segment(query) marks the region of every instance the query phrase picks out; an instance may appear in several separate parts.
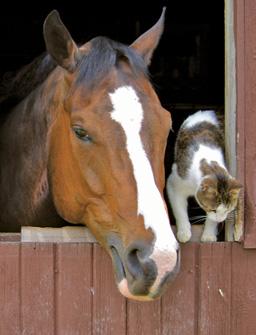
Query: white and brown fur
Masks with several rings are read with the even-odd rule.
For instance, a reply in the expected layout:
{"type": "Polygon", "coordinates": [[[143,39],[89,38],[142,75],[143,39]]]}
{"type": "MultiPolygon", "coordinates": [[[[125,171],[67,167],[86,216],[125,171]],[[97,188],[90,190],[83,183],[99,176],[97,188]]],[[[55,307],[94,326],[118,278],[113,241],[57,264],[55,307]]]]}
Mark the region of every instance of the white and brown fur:
{"type": "Polygon", "coordinates": [[[180,242],[186,242],[190,240],[191,236],[191,227],[187,211],[188,204],[187,201],[189,197],[193,196],[199,205],[206,213],[204,230],[200,241],[207,242],[217,241],[217,236],[218,224],[226,219],[227,215],[236,207],[241,186],[239,182],[228,173],[224,158],[224,151],[223,128],[214,111],[198,111],[186,119],[181,126],[176,140],[174,161],[171,173],[167,180],[167,193],[177,225],[177,237],[180,242]]]}

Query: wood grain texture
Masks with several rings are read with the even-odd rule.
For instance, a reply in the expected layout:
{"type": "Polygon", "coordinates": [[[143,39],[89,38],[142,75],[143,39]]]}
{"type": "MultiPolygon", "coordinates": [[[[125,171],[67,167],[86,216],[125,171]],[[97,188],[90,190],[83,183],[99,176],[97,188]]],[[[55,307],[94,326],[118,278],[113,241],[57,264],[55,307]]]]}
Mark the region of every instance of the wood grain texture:
{"type": "MultiPolygon", "coordinates": [[[[56,242],[54,243],[62,242],[77,243],[82,242],[89,243],[93,243],[97,242],[96,240],[87,227],[77,226],[65,226],[61,228],[44,227],[40,227],[22,226],[20,237],[22,242],[56,242]]],[[[0,238],[1,240],[1,233],[0,238]]]]}
{"type": "Polygon", "coordinates": [[[244,249],[240,243],[189,243],[182,245],[181,270],[175,280],[160,299],[149,303],[141,303],[125,300],[116,287],[110,258],[98,244],[74,243],[34,243],[0,242],[0,335],[32,334],[63,335],[127,335],[135,334],[160,335],[255,335],[256,323],[255,313],[256,307],[256,250],[244,249]]]}
{"type": "Polygon", "coordinates": [[[162,297],[162,335],[197,335],[197,313],[198,313],[196,304],[198,285],[198,266],[197,262],[198,254],[198,248],[199,244],[195,243],[189,243],[181,245],[181,267],[180,272],[174,281],[162,297]]]}
{"type": "Polygon", "coordinates": [[[158,335],[162,335],[161,312],[161,299],[153,302],[136,302],[128,301],[127,306],[127,335],[139,335],[143,334],[158,335]]]}
{"type": "Polygon", "coordinates": [[[200,245],[199,260],[199,290],[197,300],[199,310],[198,321],[198,335],[228,335],[230,330],[231,292],[231,243],[206,243],[200,245]]]}
{"type": "Polygon", "coordinates": [[[0,334],[7,335],[17,335],[21,334],[20,311],[20,306],[21,302],[20,295],[20,247],[19,243],[0,243],[0,334]]]}
{"type": "MultiPolygon", "coordinates": [[[[236,55],[236,86],[237,90],[236,109],[236,123],[237,128],[236,141],[236,150],[237,176],[241,183],[245,186],[245,116],[246,118],[245,111],[246,106],[245,95],[245,40],[245,14],[244,16],[245,8],[245,0],[234,0],[234,31],[235,35],[236,55]]],[[[244,210],[244,188],[240,193],[239,205],[238,212],[238,218],[241,222],[241,224],[245,225],[244,210]]],[[[241,240],[243,240],[245,236],[241,236],[241,240]]]]}
{"type": "Polygon", "coordinates": [[[54,291],[54,251],[53,244],[49,243],[23,243],[21,246],[21,276],[20,280],[21,290],[21,335],[33,335],[35,334],[46,335],[55,335],[55,324],[54,301],[55,294],[54,291]]]}
{"type": "Polygon", "coordinates": [[[92,245],[84,243],[62,243],[56,245],[55,266],[55,278],[56,276],[55,287],[56,329],[54,333],[61,335],[86,335],[91,333],[92,323],[92,245]]]}
{"type": "MultiPolygon", "coordinates": [[[[242,1],[244,6],[243,12],[244,14],[244,44],[237,47],[243,49],[244,55],[244,73],[245,79],[244,83],[245,87],[244,94],[245,103],[244,110],[244,124],[246,135],[244,144],[245,160],[244,164],[245,188],[245,213],[246,217],[244,246],[248,248],[256,248],[256,191],[255,193],[256,185],[256,170],[255,166],[256,156],[256,140],[255,123],[256,115],[255,111],[256,101],[256,41],[255,37],[256,33],[256,23],[255,19],[256,15],[256,2],[253,0],[242,1]]],[[[236,29],[240,29],[239,25],[236,29]]]]}
{"type": "Polygon", "coordinates": [[[92,335],[101,335],[126,334],[126,300],[119,292],[116,286],[114,278],[112,265],[110,257],[99,245],[95,244],[93,250],[93,284],[94,288],[93,303],[93,328],[92,335]]]}
{"type": "Polygon", "coordinates": [[[232,309],[231,318],[232,316],[231,335],[255,335],[256,331],[256,319],[255,315],[256,307],[256,291],[255,287],[256,279],[256,250],[245,250],[238,244],[232,244],[232,295],[231,299],[232,309]]]}

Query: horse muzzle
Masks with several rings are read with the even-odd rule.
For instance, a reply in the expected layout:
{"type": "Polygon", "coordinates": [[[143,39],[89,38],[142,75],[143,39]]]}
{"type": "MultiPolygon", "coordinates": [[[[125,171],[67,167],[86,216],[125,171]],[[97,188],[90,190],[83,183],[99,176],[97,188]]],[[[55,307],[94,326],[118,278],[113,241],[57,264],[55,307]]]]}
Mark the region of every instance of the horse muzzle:
{"type": "Polygon", "coordinates": [[[175,277],[179,270],[180,258],[180,254],[179,250],[171,249],[160,251],[154,251],[152,245],[147,242],[141,241],[134,241],[128,248],[124,248],[120,240],[114,237],[110,239],[110,250],[118,288],[122,295],[131,299],[142,301],[154,300],[160,296],[168,285],[175,277]]]}

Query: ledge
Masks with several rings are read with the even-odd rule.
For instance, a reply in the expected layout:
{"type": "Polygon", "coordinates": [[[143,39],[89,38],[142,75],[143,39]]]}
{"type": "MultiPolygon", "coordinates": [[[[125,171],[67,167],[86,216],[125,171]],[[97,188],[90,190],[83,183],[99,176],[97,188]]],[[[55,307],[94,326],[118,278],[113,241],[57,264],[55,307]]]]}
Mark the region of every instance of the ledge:
{"type": "MultiPolygon", "coordinates": [[[[60,228],[55,228],[45,227],[46,228],[37,227],[25,226],[21,228],[21,233],[0,233],[0,242],[50,242],[55,243],[62,242],[77,243],[81,242],[90,243],[97,243],[96,239],[91,233],[87,227],[75,226],[68,226],[60,228]]],[[[190,242],[200,242],[200,237],[202,233],[203,225],[193,225],[192,228],[192,237],[190,242]]],[[[174,233],[176,233],[176,226],[172,226],[174,233]]]]}

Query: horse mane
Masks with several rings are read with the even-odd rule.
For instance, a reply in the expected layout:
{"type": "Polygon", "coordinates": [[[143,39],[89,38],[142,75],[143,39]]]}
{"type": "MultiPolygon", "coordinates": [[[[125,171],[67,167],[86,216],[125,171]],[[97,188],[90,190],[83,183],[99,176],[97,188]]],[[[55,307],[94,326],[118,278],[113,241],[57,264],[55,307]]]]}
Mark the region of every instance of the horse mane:
{"type": "Polygon", "coordinates": [[[0,106],[1,114],[6,111],[11,109],[31,93],[37,87],[44,82],[44,81],[57,65],[48,54],[45,52],[37,57],[30,63],[24,66],[16,72],[8,72],[4,74],[0,83],[0,106]]]}
{"type": "MultiPolygon", "coordinates": [[[[91,88],[103,78],[114,66],[118,66],[118,62],[121,60],[126,60],[130,65],[135,75],[142,74],[147,75],[147,69],[143,60],[137,53],[127,46],[118,42],[112,40],[106,37],[97,37],[91,40],[92,47],[89,53],[81,58],[77,68],[78,75],[75,82],[75,86],[82,84],[91,88]]],[[[30,63],[22,67],[18,72],[12,73],[6,73],[3,77],[0,83],[0,115],[6,114],[7,110],[8,112],[26,97],[35,89],[44,82],[51,72],[55,69],[57,65],[50,55],[45,52],[36,58],[30,63]]]]}
{"type": "Polygon", "coordinates": [[[113,67],[118,67],[118,63],[122,60],[126,61],[130,66],[135,76],[144,75],[148,77],[147,68],[142,57],[138,54],[130,47],[118,42],[112,40],[106,37],[99,36],[95,38],[90,41],[92,47],[91,48],[90,52],[81,59],[78,66],[78,75],[75,82],[75,86],[82,84],[87,87],[91,88],[107,75],[113,67]]]}

